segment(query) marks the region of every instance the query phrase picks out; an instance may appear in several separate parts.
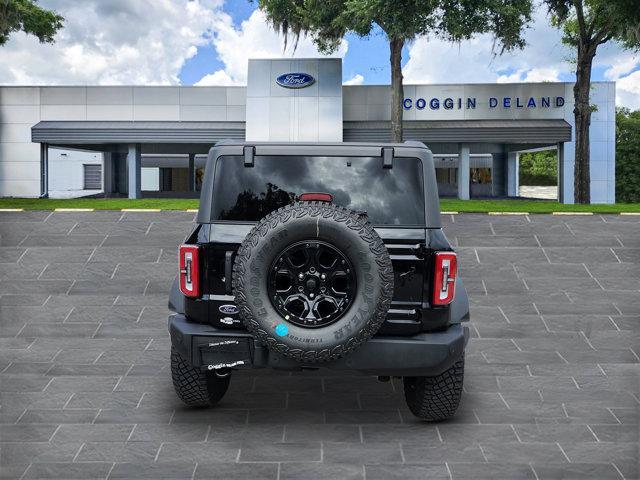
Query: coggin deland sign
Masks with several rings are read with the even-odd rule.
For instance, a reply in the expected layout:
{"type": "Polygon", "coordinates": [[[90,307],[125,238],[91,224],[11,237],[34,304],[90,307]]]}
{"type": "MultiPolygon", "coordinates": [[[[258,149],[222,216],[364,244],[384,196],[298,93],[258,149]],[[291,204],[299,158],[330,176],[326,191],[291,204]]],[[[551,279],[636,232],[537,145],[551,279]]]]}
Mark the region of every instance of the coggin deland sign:
{"type": "MultiPolygon", "coordinates": [[[[517,97],[507,96],[505,97],[488,97],[487,102],[489,109],[493,109],[500,108],[504,109],[517,108],[558,108],[564,106],[565,102],[564,97],[560,96],[553,97],[549,96],[533,97],[517,97]]],[[[420,110],[426,109],[435,110],[449,110],[476,109],[477,97],[457,98],[438,98],[434,97],[429,99],[421,98],[414,99],[410,98],[405,98],[403,102],[404,109],[409,110],[413,108],[420,110]]]]}

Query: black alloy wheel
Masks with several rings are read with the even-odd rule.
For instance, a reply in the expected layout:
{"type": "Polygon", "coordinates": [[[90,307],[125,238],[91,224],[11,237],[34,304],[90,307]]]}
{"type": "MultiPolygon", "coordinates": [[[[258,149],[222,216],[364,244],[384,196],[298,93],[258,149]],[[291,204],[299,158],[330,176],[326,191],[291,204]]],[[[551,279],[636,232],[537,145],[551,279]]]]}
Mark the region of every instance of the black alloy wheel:
{"type": "Polygon", "coordinates": [[[277,255],[270,269],[268,281],[268,294],[273,306],[287,322],[301,327],[310,328],[324,327],[337,321],[347,312],[352,303],[357,290],[356,276],[352,265],[347,256],[331,244],[316,240],[295,242],[277,255]]]}

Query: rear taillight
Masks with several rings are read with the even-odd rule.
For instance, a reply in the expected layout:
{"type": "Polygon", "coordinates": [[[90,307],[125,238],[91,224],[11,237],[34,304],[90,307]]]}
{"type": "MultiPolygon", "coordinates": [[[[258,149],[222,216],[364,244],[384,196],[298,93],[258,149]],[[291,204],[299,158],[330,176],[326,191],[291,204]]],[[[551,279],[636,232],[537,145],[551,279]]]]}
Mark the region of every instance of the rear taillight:
{"type": "Polygon", "coordinates": [[[457,272],[457,258],[455,252],[437,252],[434,256],[434,276],[432,304],[438,306],[447,305],[453,301],[455,290],[455,284],[457,272]]]}
{"type": "Polygon", "coordinates": [[[201,295],[200,280],[200,251],[198,247],[193,245],[181,245],[179,248],[179,269],[180,289],[183,294],[188,297],[198,297],[201,295]]]}

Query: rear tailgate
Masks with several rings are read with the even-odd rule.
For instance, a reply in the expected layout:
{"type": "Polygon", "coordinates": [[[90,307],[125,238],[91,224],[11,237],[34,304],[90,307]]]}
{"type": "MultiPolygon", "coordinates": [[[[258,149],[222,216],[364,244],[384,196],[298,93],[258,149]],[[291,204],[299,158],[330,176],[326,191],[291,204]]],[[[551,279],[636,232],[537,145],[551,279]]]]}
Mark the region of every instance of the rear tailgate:
{"type": "MultiPolygon", "coordinates": [[[[420,331],[423,296],[426,289],[425,281],[429,281],[429,275],[426,275],[425,246],[425,228],[376,228],[377,233],[381,236],[390,254],[394,270],[394,292],[392,304],[387,320],[380,332],[388,334],[411,335],[420,331]]],[[[209,243],[206,248],[207,262],[207,283],[204,287],[205,298],[209,300],[209,317],[213,325],[219,328],[237,328],[240,322],[234,302],[231,285],[231,270],[235,254],[240,244],[252,228],[251,224],[221,224],[211,224],[209,243]]]]}

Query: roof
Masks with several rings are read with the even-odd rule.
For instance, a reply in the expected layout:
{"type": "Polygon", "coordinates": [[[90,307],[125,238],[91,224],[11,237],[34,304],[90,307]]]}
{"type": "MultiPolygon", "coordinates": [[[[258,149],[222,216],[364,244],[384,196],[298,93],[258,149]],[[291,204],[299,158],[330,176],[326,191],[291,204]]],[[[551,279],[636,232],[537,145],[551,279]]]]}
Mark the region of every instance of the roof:
{"type": "Polygon", "coordinates": [[[190,122],[168,121],[42,121],[32,127],[32,141],[44,143],[84,144],[105,143],[213,143],[225,138],[244,139],[245,133],[245,122],[190,122]]]}
{"type": "MultiPolygon", "coordinates": [[[[427,144],[445,142],[470,142],[481,143],[485,142],[506,143],[553,143],[571,140],[571,126],[564,119],[550,119],[548,120],[445,120],[423,121],[404,121],[404,139],[409,140],[418,140],[427,144]]],[[[346,121],[344,125],[344,141],[387,141],[390,137],[390,121],[360,121],[352,122],[346,121]]]]}
{"type": "MultiPolygon", "coordinates": [[[[32,142],[66,144],[149,143],[155,144],[170,143],[199,143],[210,144],[226,139],[245,141],[245,122],[221,121],[213,122],[147,121],[42,121],[32,127],[32,142]]],[[[571,140],[571,126],[564,120],[462,120],[404,121],[404,136],[406,140],[430,143],[484,142],[503,143],[553,143],[571,140]]],[[[390,121],[344,121],[344,141],[361,142],[390,143],[390,121]]]]}

